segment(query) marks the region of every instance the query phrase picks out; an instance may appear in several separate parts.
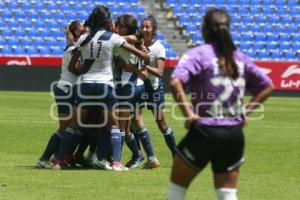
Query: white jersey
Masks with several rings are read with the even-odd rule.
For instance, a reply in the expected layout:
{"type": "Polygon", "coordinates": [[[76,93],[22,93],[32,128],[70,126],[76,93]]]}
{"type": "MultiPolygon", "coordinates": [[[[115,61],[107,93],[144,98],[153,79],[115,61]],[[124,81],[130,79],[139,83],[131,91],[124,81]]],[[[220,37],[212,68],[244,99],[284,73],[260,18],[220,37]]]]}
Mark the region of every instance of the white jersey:
{"type": "MultiPolygon", "coordinates": [[[[160,42],[156,40],[152,45],[148,46],[148,48],[150,51],[150,66],[153,67],[157,67],[158,64],[157,63],[158,59],[162,59],[164,60],[166,56],[165,48],[164,47],[160,42]]],[[[149,73],[149,79],[154,90],[158,88],[159,84],[160,78],[149,73]]]]}
{"type": "Polygon", "coordinates": [[[73,85],[75,84],[77,80],[77,76],[72,73],[68,70],[68,66],[71,60],[72,56],[72,50],[76,49],[75,48],[75,46],[73,45],[66,47],[63,54],[62,61],[62,65],[60,78],[57,85],[60,88],[64,88],[65,85],[73,85]]]}
{"type": "Polygon", "coordinates": [[[81,82],[93,82],[111,84],[109,85],[113,86],[112,60],[113,58],[113,49],[116,47],[121,47],[125,43],[125,39],[117,34],[103,30],[99,30],[94,36],[86,45],[80,46],[84,42],[88,35],[88,33],[82,35],[79,39],[75,45],[81,53],[83,61],[84,69],[84,73],[81,79],[81,82]]]}
{"type": "MultiPolygon", "coordinates": [[[[134,65],[139,68],[141,68],[142,64],[142,60],[141,60],[136,56],[133,54],[122,48],[115,48],[114,52],[114,56],[116,57],[120,57],[125,63],[134,65]]],[[[135,86],[139,86],[144,84],[143,80],[140,79],[137,74],[130,72],[128,72],[122,69],[120,69],[118,76],[117,74],[119,80],[117,81],[121,81],[122,85],[123,86],[130,82],[135,84],[135,86]]]]}

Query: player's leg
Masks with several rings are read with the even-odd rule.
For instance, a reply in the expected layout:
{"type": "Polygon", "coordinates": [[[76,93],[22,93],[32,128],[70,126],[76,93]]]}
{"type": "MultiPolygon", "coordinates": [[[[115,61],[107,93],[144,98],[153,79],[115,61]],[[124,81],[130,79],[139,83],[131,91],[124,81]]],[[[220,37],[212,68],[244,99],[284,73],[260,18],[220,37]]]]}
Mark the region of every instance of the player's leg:
{"type": "Polygon", "coordinates": [[[214,182],[216,193],[217,199],[220,200],[237,200],[237,194],[236,196],[237,190],[237,182],[239,174],[238,168],[234,170],[229,172],[224,173],[214,174],[214,182]]]}
{"type": "Polygon", "coordinates": [[[200,172],[192,168],[187,164],[177,155],[175,155],[173,162],[173,164],[171,174],[171,178],[168,189],[167,199],[170,200],[184,200],[187,189],[194,178],[200,172]]]}
{"type": "Polygon", "coordinates": [[[121,161],[122,143],[121,136],[117,114],[117,109],[118,105],[117,102],[118,102],[116,98],[115,91],[111,86],[107,85],[104,85],[106,91],[107,89],[107,95],[104,100],[105,104],[107,107],[108,126],[110,129],[111,138],[112,152],[112,158],[113,160],[112,167],[114,171],[126,171],[129,169],[122,166],[121,161]]]}
{"type": "Polygon", "coordinates": [[[214,173],[214,182],[217,198],[219,200],[237,200],[237,184],[239,173],[239,168],[244,162],[243,154],[244,146],[244,137],[241,126],[231,126],[233,127],[214,128],[211,135],[214,134],[214,138],[218,138],[218,144],[216,147],[217,154],[212,161],[212,169],[214,173]]]}
{"type": "Polygon", "coordinates": [[[136,117],[134,117],[134,122],[136,127],[136,131],[134,135],[136,135],[140,141],[142,145],[147,156],[148,161],[144,164],[143,168],[149,169],[156,168],[160,166],[160,164],[155,154],[151,139],[150,134],[147,128],[145,128],[143,120],[142,111],[143,108],[139,108],[138,112],[136,113],[136,117]]]}
{"type": "Polygon", "coordinates": [[[127,145],[131,151],[132,152],[132,156],[131,160],[127,162],[125,166],[131,169],[135,168],[140,166],[144,160],[144,158],[138,146],[138,144],[139,140],[136,139],[135,134],[134,135],[131,131],[131,128],[132,122],[136,120],[138,121],[141,116],[137,113],[132,116],[134,116],[132,120],[129,120],[126,126],[126,136],[125,140],[127,145]]]}
{"type": "Polygon", "coordinates": [[[175,135],[173,131],[169,125],[167,121],[167,119],[166,115],[164,111],[164,105],[165,101],[164,97],[164,93],[163,89],[158,89],[158,90],[152,93],[153,105],[153,107],[152,112],[155,118],[157,125],[164,137],[166,143],[173,156],[175,155],[176,144],[175,139],[175,135]]]}
{"type": "Polygon", "coordinates": [[[51,168],[51,164],[49,160],[54,154],[58,152],[64,131],[68,125],[70,121],[70,119],[73,113],[72,112],[72,107],[74,99],[74,96],[73,91],[71,86],[66,86],[66,88],[69,88],[68,92],[64,91],[57,86],[54,89],[55,98],[58,110],[59,128],[50,138],[46,147],[42,155],[38,161],[36,165],[39,168],[51,168]]]}

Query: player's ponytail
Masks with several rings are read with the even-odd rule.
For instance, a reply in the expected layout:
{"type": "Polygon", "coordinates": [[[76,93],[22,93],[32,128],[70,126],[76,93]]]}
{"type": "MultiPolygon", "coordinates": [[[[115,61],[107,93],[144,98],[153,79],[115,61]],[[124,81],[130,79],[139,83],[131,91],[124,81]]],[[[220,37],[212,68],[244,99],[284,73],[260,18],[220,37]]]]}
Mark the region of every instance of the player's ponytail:
{"type": "Polygon", "coordinates": [[[99,30],[103,29],[107,29],[109,24],[111,21],[111,17],[110,13],[109,8],[103,5],[99,5],[95,7],[92,12],[89,16],[85,23],[85,26],[88,26],[90,31],[89,30],[89,34],[87,37],[81,44],[81,46],[85,46],[94,36],[99,30]]]}
{"type": "Polygon", "coordinates": [[[231,35],[229,31],[230,18],[228,14],[224,10],[218,9],[212,9],[207,12],[204,18],[204,23],[202,32],[205,42],[213,45],[214,49],[219,60],[219,64],[224,73],[236,80],[239,76],[238,67],[234,59],[234,51],[237,49],[232,39],[231,35]]]}

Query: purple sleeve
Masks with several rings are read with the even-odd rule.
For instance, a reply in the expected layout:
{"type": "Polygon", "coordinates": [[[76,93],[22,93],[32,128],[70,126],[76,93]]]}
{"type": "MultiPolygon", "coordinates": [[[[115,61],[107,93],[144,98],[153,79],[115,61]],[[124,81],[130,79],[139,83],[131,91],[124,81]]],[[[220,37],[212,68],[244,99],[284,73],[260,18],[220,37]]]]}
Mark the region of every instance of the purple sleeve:
{"type": "Polygon", "coordinates": [[[253,95],[257,94],[258,93],[268,86],[272,84],[272,82],[270,78],[249,58],[250,57],[244,56],[245,68],[245,69],[246,89],[253,95]]]}
{"type": "Polygon", "coordinates": [[[200,73],[201,71],[201,66],[199,62],[200,55],[197,55],[195,56],[192,51],[190,51],[182,56],[172,74],[172,77],[176,77],[180,79],[183,83],[188,83],[191,78],[192,77],[200,73]]]}

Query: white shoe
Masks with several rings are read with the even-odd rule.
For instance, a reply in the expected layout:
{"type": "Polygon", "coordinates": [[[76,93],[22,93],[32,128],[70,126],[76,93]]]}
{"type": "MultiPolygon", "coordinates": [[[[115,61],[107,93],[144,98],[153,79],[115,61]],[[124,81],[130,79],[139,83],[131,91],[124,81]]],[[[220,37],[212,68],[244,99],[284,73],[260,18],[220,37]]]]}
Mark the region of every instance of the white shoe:
{"type": "Polygon", "coordinates": [[[96,159],[93,160],[92,164],[93,168],[107,170],[112,170],[112,167],[111,167],[109,162],[104,159],[100,161],[96,158],[96,159]]]}
{"type": "Polygon", "coordinates": [[[86,158],[86,159],[88,162],[89,164],[90,162],[91,167],[92,165],[95,161],[96,159],[97,161],[97,157],[96,153],[92,152],[88,152],[88,154],[86,158]]]}
{"type": "Polygon", "coordinates": [[[113,171],[121,172],[122,171],[129,171],[129,169],[128,168],[123,166],[120,162],[114,162],[112,168],[113,171]]]}
{"type": "Polygon", "coordinates": [[[36,167],[42,169],[40,168],[51,169],[52,167],[52,163],[50,161],[42,160],[38,160],[36,164],[36,167]]]}

